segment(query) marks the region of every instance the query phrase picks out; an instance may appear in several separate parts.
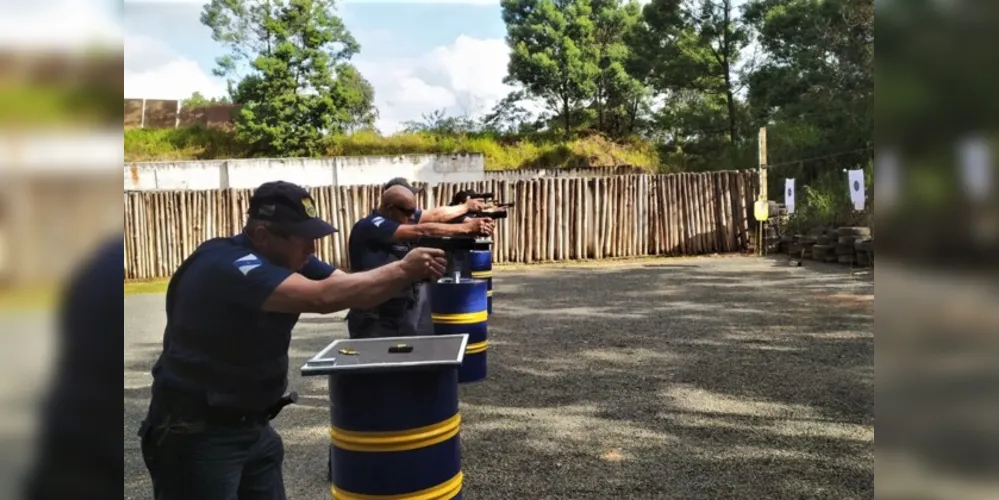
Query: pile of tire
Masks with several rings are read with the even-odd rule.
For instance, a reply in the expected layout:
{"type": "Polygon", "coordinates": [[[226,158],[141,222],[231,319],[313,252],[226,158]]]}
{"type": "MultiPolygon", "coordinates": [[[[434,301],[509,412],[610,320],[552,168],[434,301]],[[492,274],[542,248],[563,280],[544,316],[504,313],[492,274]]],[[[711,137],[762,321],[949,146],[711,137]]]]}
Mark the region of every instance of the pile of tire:
{"type": "Polygon", "coordinates": [[[816,243],[812,249],[812,259],[821,262],[837,262],[837,255],[835,251],[838,234],[836,228],[828,228],[823,230],[820,235],[816,237],[816,243]]]}
{"type": "Polygon", "coordinates": [[[867,237],[855,240],[854,244],[856,255],[856,265],[866,267],[874,265],[874,242],[873,237],[867,237]]]}
{"type": "Polygon", "coordinates": [[[866,266],[870,264],[873,260],[867,249],[870,247],[869,242],[872,240],[870,227],[854,227],[848,226],[846,227],[840,227],[837,231],[838,236],[836,241],[835,252],[837,261],[842,264],[866,266]],[[862,252],[858,252],[857,244],[861,244],[862,252]],[[858,258],[858,253],[862,253],[863,257],[858,258]]]}

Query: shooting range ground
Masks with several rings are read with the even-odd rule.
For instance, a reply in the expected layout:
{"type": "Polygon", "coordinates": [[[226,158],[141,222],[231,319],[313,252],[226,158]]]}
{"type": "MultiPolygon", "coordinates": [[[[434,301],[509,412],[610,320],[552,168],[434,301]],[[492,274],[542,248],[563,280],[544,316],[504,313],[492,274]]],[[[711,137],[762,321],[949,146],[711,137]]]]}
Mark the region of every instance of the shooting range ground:
{"type": "MultiPolygon", "coordinates": [[[[475,500],[544,499],[609,499],[806,498],[853,499],[874,497],[874,284],[872,274],[852,274],[842,266],[811,263],[804,267],[789,267],[785,258],[740,257],[659,259],[598,265],[502,268],[495,273],[496,319],[490,321],[489,379],[461,387],[464,497],[475,500]]],[[[274,421],[286,444],[284,471],[289,499],[327,498],[326,471],[329,413],[325,378],[301,378],[298,367],[335,338],[346,338],[345,322],[332,316],[302,315],[291,346],[291,386],[301,398],[274,421]]],[[[151,365],[161,349],[163,295],[147,294],[125,296],[124,429],[126,499],[147,499],[151,492],[135,432],[148,404],[151,365]]]]}

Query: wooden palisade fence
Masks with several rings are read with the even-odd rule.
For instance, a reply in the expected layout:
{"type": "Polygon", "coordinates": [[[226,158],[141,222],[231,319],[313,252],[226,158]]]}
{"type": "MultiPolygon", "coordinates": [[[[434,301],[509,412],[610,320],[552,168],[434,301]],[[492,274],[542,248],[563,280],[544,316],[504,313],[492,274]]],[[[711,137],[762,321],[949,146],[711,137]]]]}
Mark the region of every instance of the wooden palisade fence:
{"type": "MultiPolygon", "coordinates": [[[[508,219],[498,221],[494,242],[494,261],[527,263],[658,255],[688,255],[743,251],[750,245],[752,205],[759,182],[752,171],[613,176],[593,178],[549,178],[513,181],[493,180],[473,183],[441,184],[423,192],[422,207],[446,205],[456,191],[463,189],[495,193],[497,200],[516,203],[508,219]]],[[[144,279],[169,276],[199,243],[209,238],[237,234],[243,226],[252,189],[227,189],[198,191],[145,191],[124,193],[125,279],[144,279]]],[[[312,187],[319,215],[339,229],[338,233],[318,244],[318,257],[347,270],[347,242],[352,224],[369,213],[379,200],[380,186],[312,187]]]]}

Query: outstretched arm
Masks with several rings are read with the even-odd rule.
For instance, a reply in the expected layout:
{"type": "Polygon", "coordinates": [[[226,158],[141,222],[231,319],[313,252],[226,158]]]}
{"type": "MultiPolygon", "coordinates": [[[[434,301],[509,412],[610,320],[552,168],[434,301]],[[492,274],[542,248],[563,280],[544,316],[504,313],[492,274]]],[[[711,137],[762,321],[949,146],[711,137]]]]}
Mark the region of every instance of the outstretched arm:
{"type": "MultiPolygon", "coordinates": [[[[230,263],[223,260],[210,271],[215,273],[213,281],[218,287],[216,293],[245,307],[273,312],[296,313],[312,312],[326,314],[350,308],[368,308],[386,301],[414,282],[427,278],[434,278],[442,275],[446,266],[445,253],[439,249],[416,248],[402,260],[367,271],[350,274],[339,271],[332,271],[325,277],[313,275],[309,276],[276,266],[252,253],[243,256],[230,263]]],[[[312,274],[311,266],[307,265],[303,272],[312,274]]]]}
{"type": "Polygon", "coordinates": [[[401,224],[395,221],[381,217],[377,217],[355,230],[365,231],[365,235],[382,243],[412,241],[429,236],[433,237],[448,236],[476,235],[484,232],[488,233],[492,230],[488,219],[473,219],[457,224],[435,223],[401,224]]]}
{"type": "Polygon", "coordinates": [[[479,225],[470,221],[456,224],[434,223],[407,224],[401,225],[395,230],[391,237],[392,241],[411,241],[422,237],[457,236],[478,234],[479,230],[479,225]]]}
{"type": "MultiPolygon", "coordinates": [[[[419,218],[416,222],[421,225],[427,223],[443,223],[462,216],[470,212],[483,210],[485,206],[485,202],[481,199],[469,198],[465,203],[454,206],[444,206],[422,211],[419,218]]],[[[436,236],[450,236],[448,235],[433,235],[436,236]]]]}
{"type": "Polygon", "coordinates": [[[350,308],[369,308],[384,302],[401,291],[406,286],[415,281],[412,275],[407,273],[401,260],[369,271],[350,274],[337,270],[326,279],[315,281],[297,273],[290,275],[270,294],[261,307],[266,311],[297,313],[310,312],[326,314],[350,308]]]}
{"type": "Polygon", "coordinates": [[[444,223],[448,221],[464,215],[468,213],[470,208],[465,204],[453,206],[444,206],[422,211],[418,224],[423,225],[429,223],[444,223]]]}

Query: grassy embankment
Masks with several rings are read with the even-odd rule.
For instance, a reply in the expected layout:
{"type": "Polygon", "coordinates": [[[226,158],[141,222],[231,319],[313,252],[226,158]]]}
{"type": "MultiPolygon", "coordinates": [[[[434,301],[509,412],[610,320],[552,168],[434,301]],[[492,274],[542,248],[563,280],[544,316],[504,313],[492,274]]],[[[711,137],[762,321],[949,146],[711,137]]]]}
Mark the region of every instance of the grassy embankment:
{"type": "MultiPolygon", "coordinates": [[[[446,136],[422,133],[400,134],[385,137],[365,131],[348,136],[336,136],[329,138],[326,148],[326,156],[479,153],[484,154],[486,170],[507,170],[523,168],[556,168],[633,166],[655,171],[659,170],[659,155],[654,146],[636,140],[626,143],[616,143],[599,136],[592,136],[565,141],[560,141],[542,137],[501,137],[484,134],[473,134],[446,136]]],[[[195,127],[176,129],[131,129],[124,132],[125,161],[150,161],[197,160],[248,157],[247,150],[229,131],[195,127]]]]}

